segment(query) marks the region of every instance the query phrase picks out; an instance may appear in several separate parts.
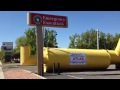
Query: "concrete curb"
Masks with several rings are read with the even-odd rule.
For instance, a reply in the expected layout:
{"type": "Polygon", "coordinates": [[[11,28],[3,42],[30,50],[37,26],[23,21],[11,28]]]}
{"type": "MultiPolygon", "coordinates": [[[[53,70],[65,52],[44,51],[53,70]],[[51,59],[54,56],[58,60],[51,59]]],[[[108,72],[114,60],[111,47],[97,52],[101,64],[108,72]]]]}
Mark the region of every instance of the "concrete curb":
{"type": "Polygon", "coordinates": [[[40,76],[31,72],[32,71],[24,70],[25,71],[34,75],[41,78],[42,79],[47,79],[47,78],[40,76]]]}
{"type": "MultiPolygon", "coordinates": [[[[0,79],[4,79],[4,75],[2,69],[2,67],[0,67],[0,79]]],[[[1,65],[2,65],[1,61],[0,64],[1,65]]]]}

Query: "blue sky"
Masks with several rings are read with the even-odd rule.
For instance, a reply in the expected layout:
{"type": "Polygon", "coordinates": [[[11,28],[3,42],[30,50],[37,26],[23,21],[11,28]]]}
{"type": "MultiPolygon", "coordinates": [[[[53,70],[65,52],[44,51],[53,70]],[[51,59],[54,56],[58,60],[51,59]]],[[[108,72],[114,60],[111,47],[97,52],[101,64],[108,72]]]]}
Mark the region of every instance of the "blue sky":
{"type": "MultiPolygon", "coordinates": [[[[57,38],[58,46],[63,48],[67,48],[69,44],[70,40],[69,41],[69,36],[70,36],[76,33],[80,34],[85,31],[91,29],[91,28],[96,29],[98,28],[101,31],[105,33],[110,33],[114,35],[115,33],[119,33],[120,31],[120,11],[28,11],[30,12],[46,14],[58,15],[67,16],[68,18],[68,28],[53,28],[49,27],[49,31],[50,30],[52,29],[57,31],[57,38]]],[[[15,46],[15,40],[19,37],[23,35],[24,35],[25,30],[29,28],[31,28],[34,26],[28,26],[27,23],[27,11],[0,11],[0,30],[1,28],[0,37],[0,47],[2,44],[2,42],[14,42],[14,48],[15,46]]]]}

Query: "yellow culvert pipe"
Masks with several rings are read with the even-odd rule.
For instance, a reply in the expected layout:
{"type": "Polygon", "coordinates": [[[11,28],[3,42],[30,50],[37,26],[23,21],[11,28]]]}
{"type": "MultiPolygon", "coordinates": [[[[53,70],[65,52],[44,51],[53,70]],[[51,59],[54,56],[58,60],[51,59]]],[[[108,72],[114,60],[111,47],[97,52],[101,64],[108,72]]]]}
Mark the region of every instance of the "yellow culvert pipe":
{"type": "Polygon", "coordinates": [[[120,62],[120,39],[119,39],[116,47],[115,50],[107,50],[110,55],[111,59],[111,64],[119,64],[120,62]]]}
{"type": "MultiPolygon", "coordinates": [[[[50,70],[51,72],[54,62],[56,66],[59,62],[60,64],[61,71],[62,70],[75,70],[90,69],[106,69],[110,64],[110,57],[106,50],[95,50],[79,49],[67,49],[53,48],[49,48],[48,51],[48,62],[46,63],[47,65],[47,69],[49,72],[50,70]],[[79,61],[75,61],[75,63],[73,58],[77,58],[79,59],[75,59],[79,61]],[[84,58],[83,61],[82,63],[82,58],[84,58]],[[81,57],[81,61],[80,59],[81,57]]],[[[57,69],[57,66],[56,67],[57,69]]]]}
{"type": "MultiPolygon", "coordinates": [[[[120,38],[117,45],[117,46],[115,50],[104,50],[88,49],[73,49],[57,48],[45,48],[43,49],[45,69],[47,71],[51,71],[53,67],[53,64],[57,65],[59,62],[61,70],[74,70],[91,69],[107,69],[111,63],[112,64],[120,63],[120,38]]],[[[24,46],[26,47],[21,47],[20,50],[20,64],[23,65],[37,65],[37,57],[35,55],[33,56],[30,55],[30,47],[28,46],[24,46]]],[[[57,67],[58,66],[54,67],[57,68],[57,67]]]]}

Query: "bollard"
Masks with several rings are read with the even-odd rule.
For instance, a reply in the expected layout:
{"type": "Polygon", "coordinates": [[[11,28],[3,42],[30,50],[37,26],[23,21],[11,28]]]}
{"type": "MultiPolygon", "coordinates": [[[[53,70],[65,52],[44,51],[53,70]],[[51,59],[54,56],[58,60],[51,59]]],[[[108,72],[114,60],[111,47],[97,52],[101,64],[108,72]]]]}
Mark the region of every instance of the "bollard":
{"type": "Polygon", "coordinates": [[[116,70],[120,70],[120,63],[116,64],[115,65],[116,70]]]}
{"type": "Polygon", "coordinates": [[[58,75],[60,75],[60,63],[58,63],[58,75]]]}
{"type": "Polygon", "coordinates": [[[53,63],[53,75],[55,72],[55,63],[53,63]]]}
{"type": "Polygon", "coordinates": [[[41,63],[41,67],[42,75],[40,76],[44,76],[44,68],[43,63],[41,63]]]}

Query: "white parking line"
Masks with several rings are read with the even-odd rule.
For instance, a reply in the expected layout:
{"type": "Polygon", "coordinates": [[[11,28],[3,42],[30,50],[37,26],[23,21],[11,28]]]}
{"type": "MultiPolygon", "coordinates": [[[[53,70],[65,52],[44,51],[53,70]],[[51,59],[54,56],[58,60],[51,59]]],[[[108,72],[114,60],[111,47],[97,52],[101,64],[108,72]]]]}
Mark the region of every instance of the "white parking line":
{"type": "Polygon", "coordinates": [[[72,75],[65,75],[76,79],[85,79],[83,78],[77,77],[72,75]]]}

